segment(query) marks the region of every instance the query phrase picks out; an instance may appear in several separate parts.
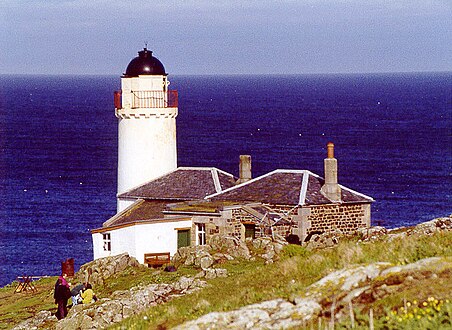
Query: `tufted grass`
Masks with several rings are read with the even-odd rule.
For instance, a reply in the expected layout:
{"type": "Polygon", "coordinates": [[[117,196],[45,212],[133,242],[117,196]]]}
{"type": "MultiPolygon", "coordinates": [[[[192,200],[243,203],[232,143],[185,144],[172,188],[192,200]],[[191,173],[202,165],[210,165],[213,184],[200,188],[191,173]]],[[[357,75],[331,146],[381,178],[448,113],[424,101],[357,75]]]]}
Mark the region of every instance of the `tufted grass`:
{"type": "MultiPolygon", "coordinates": [[[[309,251],[299,246],[290,246],[286,247],[280,261],[265,266],[262,260],[251,262],[235,261],[219,265],[229,270],[229,277],[224,279],[216,279],[209,281],[210,286],[196,293],[175,299],[163,305],[152,307],[147,312],[133,317],[112,328],[115,329],[167,329],[184,322],[214,311],[229,311],[251,304],[277,298],[290,299],[294,296],[299,295],[311,284],[333,271],[341,269],[352,264],[367,264],[377,262],[388,262],[395,265],[407,264],[424,258],[436,256],[452,256],[452,233],[439,233],[432,236],[398,238],[391,242],[380,241],[369,243],[359,243],[355,240],[344,241],[334,248],[316,251],[309,251]]],[[[364,325],[370,306],[375,310],[375,319],[384,317],[387,309],[393,307],[397,308],[407,299],[416,299],[421,300],[436,295],[445,299],[452,291],[452,274],[444,274],[434,281],[427,279],[416,281],[406,291],[393,293],[370,305],[362,311],[357,311],[357,317],[364,325]]],[[[314,320],[316,329],[319,320],[314,320]]],[[[344,324],[342,328],[346,328],[351,325],[344,324]]],[[[324,319],[323,324],[330,321],[324,319]]]]}
{"type": "MultiPolygon", "coordinates": [[[[396,265],[407,264],[427,257],[440,256],[452,256],[452,233],[439,233],[432,236],[413,236],[395,239],[391,242],[379,241],[368,243],[359,243],[355,240],[343,240],[336,247],[322,250],[311,251],[299,246],[286,246],[279,261],[266,265],[260,259],[251,262],[236,260],[223,263],[215,266],[228,269],[229,277],[209,280],[209,286],[193,294],[173,299],[165,304],[153,307],[144,313],[125,320],[112,329],[165,329],[214,311],[230,311],[246,305],[277,298],[290,299],[303,293],[308,286],[333,271],[355,264],[366,264],[383,261],[396,265]]],[[[371,307],[374,311],[376,322],[386,317],[388,313],[403,306],[404,301],[423,300],[433,297],[440,299],[451,299],[452,285],[452,273],[440,273],[436,279],[420,279],[413,282],[412,286],[406,287],[401,291],[394,292],[356,311],[356,318],[364,324],[368,318],[368,312],[371,307]]],[[[36,281],[39,286],[37,294],[13,294],[13,287],[0,288],[0,329],[8,329],[41,310],[57,311],[53,301],[53,287],[56,277],[36,281]]],[[[145,268],[129,269],[123,273],[109,279],[103,287],[95,287],[94,290],[100,298],[109,297],[115,290],[126,290],[133,286],[154,283],[168,283],[176,281],[183,275],[191,276],[197,273],[198,269],[181,267],[174,274],[145,268]]],[[[345,329],[351,325],[345,322],[341,327],[345,329]]],[[[320,319],[325,326],[328,319],[320,319]]],[[[55,324],[48,324],[49,330],[55,324]]],[[[315,329],[319,323],[313,323],[315,329]]]]}

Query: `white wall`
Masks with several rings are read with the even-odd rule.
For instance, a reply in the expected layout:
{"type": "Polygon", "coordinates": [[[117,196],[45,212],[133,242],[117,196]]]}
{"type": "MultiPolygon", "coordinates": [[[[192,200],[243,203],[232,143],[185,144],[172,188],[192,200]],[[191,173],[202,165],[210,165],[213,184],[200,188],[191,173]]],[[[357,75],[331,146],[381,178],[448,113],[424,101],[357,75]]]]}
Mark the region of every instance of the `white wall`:
{"type": "Polygon", "coordinates": [[[153,118],[127,119],[120,119],[118,130],[118,195],[130,189],[140,185],[169,172],[176,169],[177,165],[176,126],[176,118],[153,118]]]}
{"type": "Polygon", "coordinates": [[[184,220],[186,221],[165,222],[143,225],[139,225],[135,226],[136,232],[136,246],[137,258],[140,263],[143,263],[144,254],[149,253],[170,252],[171,256],[177,252],[177,230],[174,228],[191,228],[192,222],[191,220],[184,220]]]}
{"type": "Polygon", "coordinates": [[[121,254],[127,252],[131,256],[135,257],[140,263],[144,263],[144,254],[149,253],[170,252],[171,256],[177,252],[177,232],[176,228],[191,228],[192,224],[192,220],[180,220],[182,221],[160,222],[145,224],[140,224],[108,231],[111,235],[111,252],[109,253],[103,250],[103,238],[102,233],[92,233],[94,255],[94,259],[121,254]]]}

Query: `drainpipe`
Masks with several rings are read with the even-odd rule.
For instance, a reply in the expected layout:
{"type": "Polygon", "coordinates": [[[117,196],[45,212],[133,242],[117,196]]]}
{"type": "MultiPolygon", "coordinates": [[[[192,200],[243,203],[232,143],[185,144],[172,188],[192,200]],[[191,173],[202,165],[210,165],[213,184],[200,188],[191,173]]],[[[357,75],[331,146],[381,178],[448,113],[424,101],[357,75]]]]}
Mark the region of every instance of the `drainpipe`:
{"type": "Polygon", "coordinates": [[[334,158],[334,145],[331,141],[327,145],[327,157],[324,161],[324,168],[325,182],[321,189],[322,194],[333,202],[341,202],[341,189],[338,183],[337,174],[337,159],[334,158]]]}
{"type": "Polygon", "coordinates": [[[240,184],[248,181],[251,180],[252,176],[251,171],[251,156],[249,155],[240,155],[239,170],[239,179],[236,184],[240,184]]]}

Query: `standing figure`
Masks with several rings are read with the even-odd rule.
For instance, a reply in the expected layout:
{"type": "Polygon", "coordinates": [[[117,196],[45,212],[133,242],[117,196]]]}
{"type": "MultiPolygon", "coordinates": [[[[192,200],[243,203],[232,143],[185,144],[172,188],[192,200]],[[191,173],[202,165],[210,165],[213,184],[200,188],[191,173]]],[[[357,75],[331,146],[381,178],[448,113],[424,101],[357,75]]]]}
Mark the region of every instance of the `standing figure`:
{"type": "Polygon", "coordinates": [[[66,317],[68,312],[67,307],[67,302],[70,297],[71,297],[71,293],[69,287],[70,286],[66,279],[67,278],[67,274],[63,273],[58,279],[55,285],[55,289],[54,294],[55,303],[58,305],[58,309],[56,315],[56,316],[59,320],[66,317]]]}

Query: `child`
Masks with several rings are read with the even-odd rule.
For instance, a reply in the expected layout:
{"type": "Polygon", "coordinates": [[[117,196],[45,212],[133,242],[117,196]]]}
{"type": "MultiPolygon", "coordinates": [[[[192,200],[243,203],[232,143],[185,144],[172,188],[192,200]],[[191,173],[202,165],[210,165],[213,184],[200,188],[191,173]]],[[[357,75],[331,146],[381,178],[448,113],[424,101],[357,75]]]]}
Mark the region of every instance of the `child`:
{"type": "Polygon", "coordinates": [[[82,299],[83,299],[82,303],[84,304],[88,304],[92,302],[93,300],[94,292],[93,292],[91,284],[87,283],[85,289],[81,294],[82,299]]]}

